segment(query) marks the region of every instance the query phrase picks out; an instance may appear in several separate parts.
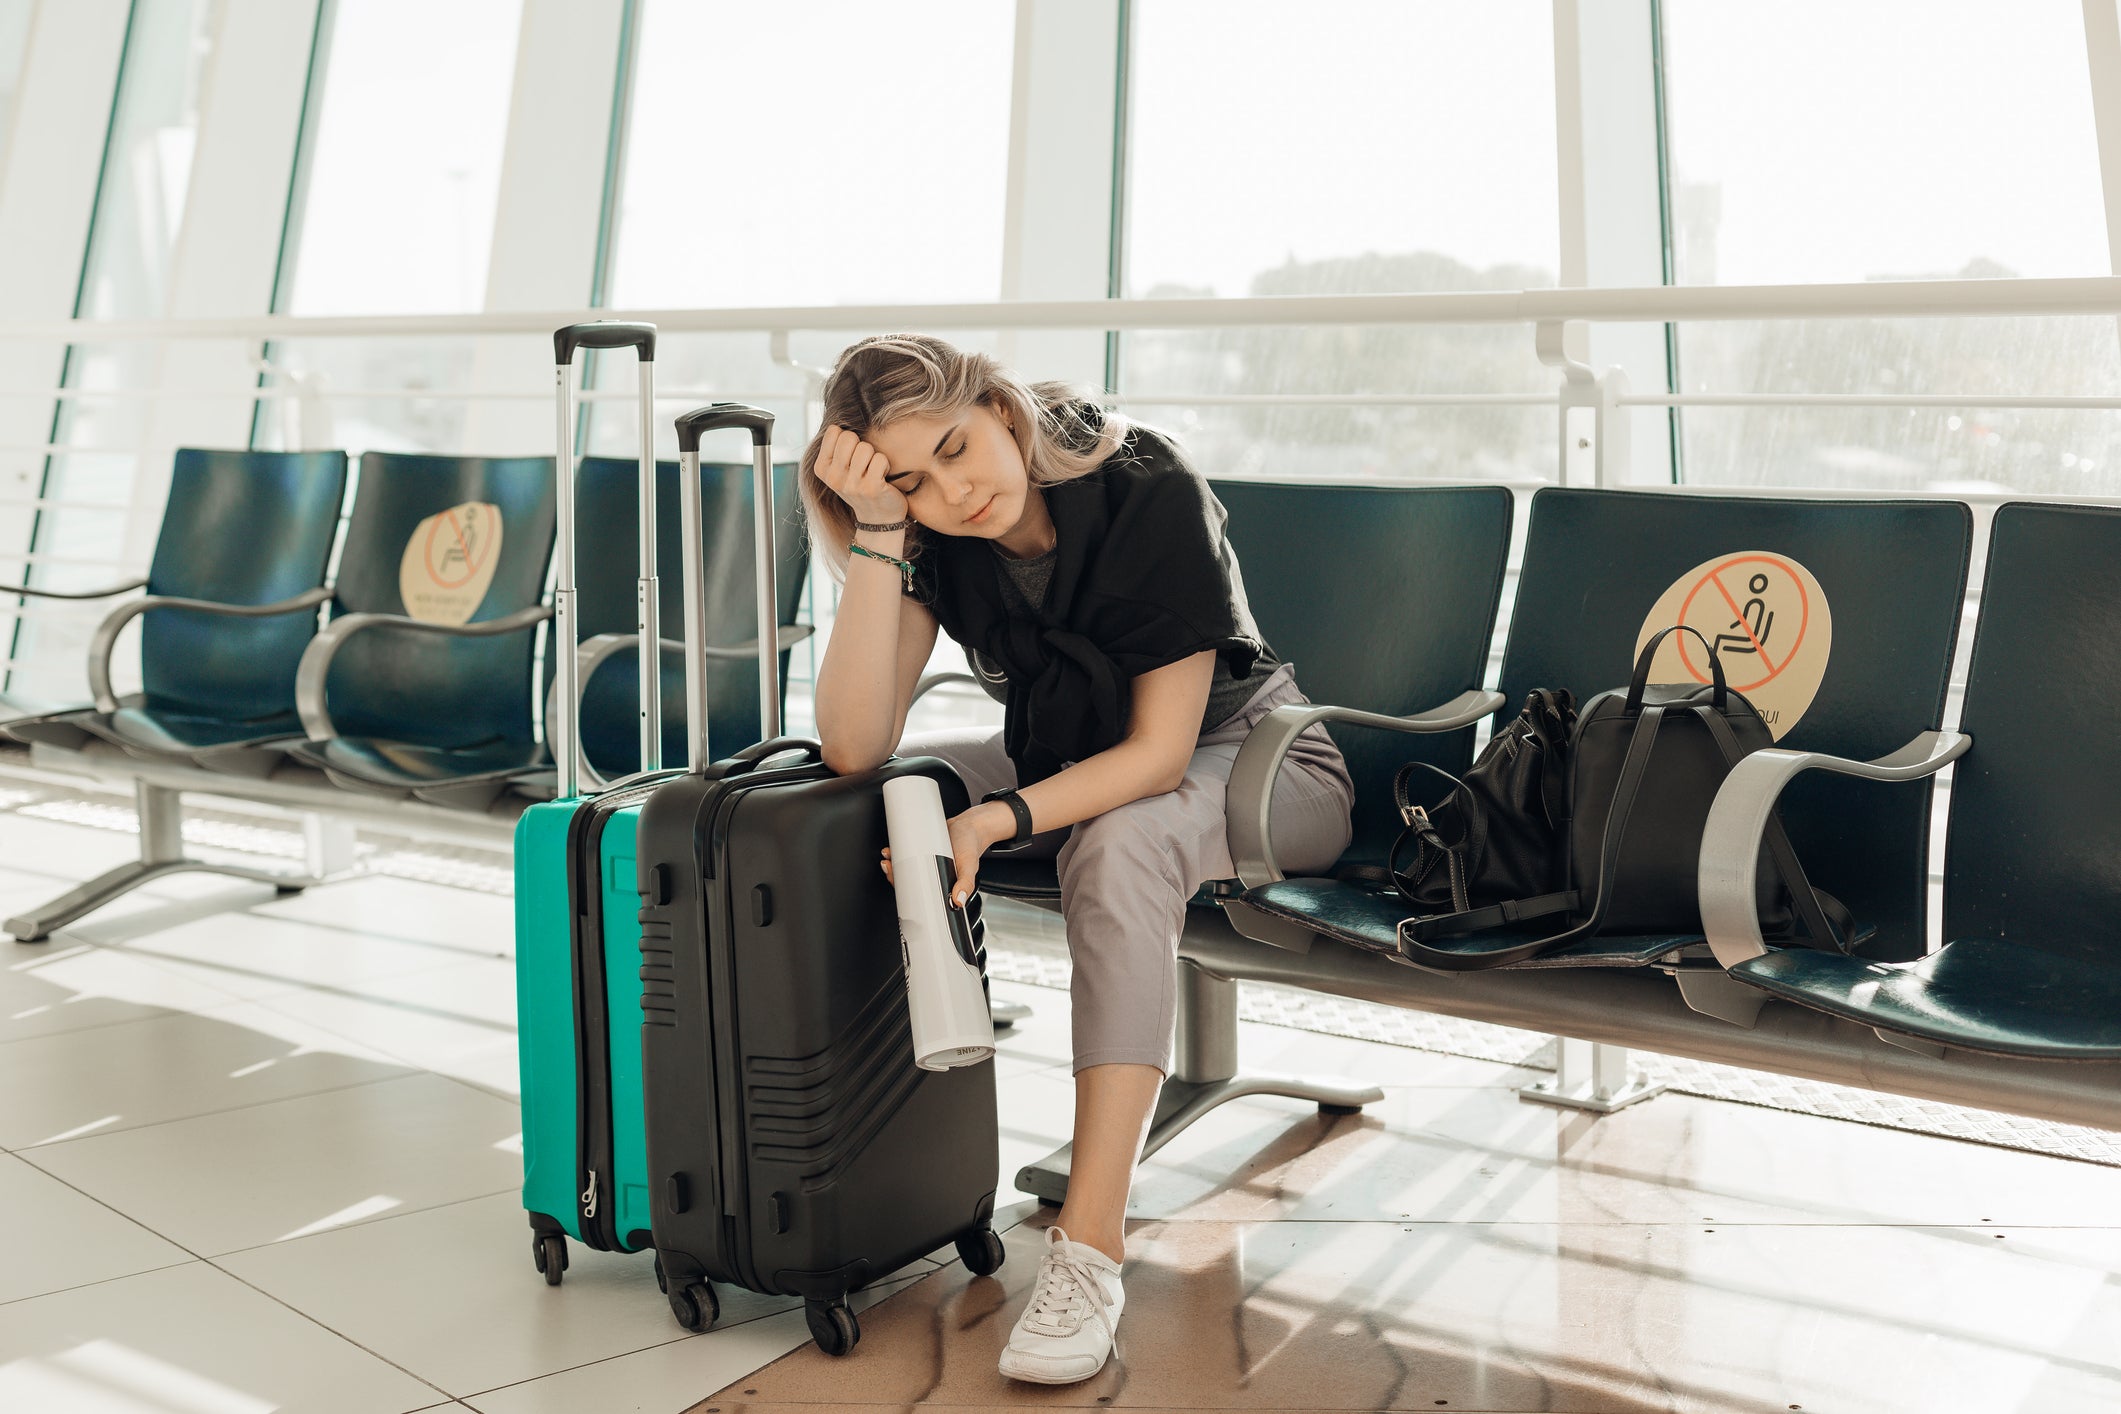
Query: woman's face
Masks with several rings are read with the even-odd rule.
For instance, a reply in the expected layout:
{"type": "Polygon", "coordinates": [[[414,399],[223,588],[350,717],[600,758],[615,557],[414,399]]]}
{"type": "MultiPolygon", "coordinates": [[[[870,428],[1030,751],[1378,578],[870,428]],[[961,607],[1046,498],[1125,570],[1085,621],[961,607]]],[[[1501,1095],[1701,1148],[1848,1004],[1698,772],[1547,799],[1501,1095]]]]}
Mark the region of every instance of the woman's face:
{"type": "Polygon", "coordinates": [[[997,539],[1009,533],[1024,516],[1029,485],[1022,454],[1011,428],[991,405],[983,402],[960,414],[906,417],[866,433],[865,440],[886,458],[890,468],[885,478],[906,496],[911,514],[924,527],[942,534],[997,539]]]}

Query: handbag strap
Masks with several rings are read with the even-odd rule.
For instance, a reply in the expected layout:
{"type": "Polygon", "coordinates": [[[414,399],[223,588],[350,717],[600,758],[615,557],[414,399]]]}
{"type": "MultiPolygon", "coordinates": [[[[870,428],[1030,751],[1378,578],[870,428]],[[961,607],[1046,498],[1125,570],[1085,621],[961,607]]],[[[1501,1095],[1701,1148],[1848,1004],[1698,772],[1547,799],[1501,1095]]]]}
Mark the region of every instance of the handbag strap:
{"type": "Polygon", "coordinates": [[[1402,937],[1423,941],[1432,938],[1463,935],[1572,910],[1579,903],[1580,895],[1575,889],[1525,899],[1507,900],[1499,904],[1448,914],[1409,918],[1400,925],[1402,937]]]}
{"type": "Polygon", "coordinates": [[[1417,760],[1405,763],[1394,777],[1394,799],[1406,828],[1395,839],[1387,856],[1387,876],[1400,895],[1419,905],[1412,889],[1428,871],[1411,880],[1399,866],[1399,856],[1410,836],[1435,849],[1443,857],[1449,876],[1454,907],[1467,908],[1465,881],[1485,852],[1488,825],[1484,814],[1463,781],[1445,770],[1417,760]],[[1408,778],[1416,769],[1428,771],[1452,783],[1456,793],[1463,797],[1462,815],[1466,826],[1465,836],[1455,844],[1444,841],[1427,811],[1413,805],[1407,787],[1408,778]]]}
{"type": "MultiPolygon", "coordinates": [[[[1493,951],[1469,954],[1427,947],[1421,924],[1432,920],[1406,919],[1398,927],[1397,938],[1400,957],[1417,965],[1445,971],[1483,970],[1525,961],[1561,945],[1592,934],[1602,920],[1608,896],[1617,873],[1619,847],[1666,708],[1660,706],[1643,707],[1632,732],[1603,833],[1597,889],[1591,900],[1588,916],[1575,925],[1556,934],[1493,951]]],[[[1533,903],[1564,896],[1550,895],[1533,903]]]]}
{"type": "MultiPolygon", "coordinates": [[[[1764,834],[1772,859],[1802,923],[1816,947],[1848,954],[1854,934],[1854,918],[1840,901],[1812,887],[1776,812],[1769,811],[1764,834]]],[[[1721,713],[1711,710],[1698,712],[1729,765],[1735,767],[1747,753],[1721,713]]]]}

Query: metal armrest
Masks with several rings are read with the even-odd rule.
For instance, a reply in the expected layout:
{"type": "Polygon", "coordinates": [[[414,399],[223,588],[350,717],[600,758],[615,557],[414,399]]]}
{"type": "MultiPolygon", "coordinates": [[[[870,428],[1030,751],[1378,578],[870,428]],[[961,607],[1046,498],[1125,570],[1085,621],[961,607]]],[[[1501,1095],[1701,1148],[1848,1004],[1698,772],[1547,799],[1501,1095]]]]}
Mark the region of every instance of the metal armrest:
{"type": "Polygon", "coordinates": [[[96,710],[106,713],[118,711],[118,702],[110,683],[110,659],[118,636],[130,619],[153,609],[179,609],[248,618],[265,617],[314,610],[331,596],[328,590],[319,587],[287,600],[271,604],[251,606],[172,596],[147,596],[119,606],[103,619],[92,637],[88,651],[88,678],[96,710]]]}
{"type": "Polygon", "coordinates": [[[972,674],[946,671],[926,674],[918,680],[908,704],[916,702],[931,690],[948,683],[961,682],[978,686],[978,680],[972,674]]]}
{"type": "MultiPolygon", "coordinates": [[[[577,663],[577,682],[585,689],[592,676],[613,656],[622,651],[638,647],[639,633],[606,633],[592,636],[578,644],[577,663]]],[[[712,659],[741,661],[756,658],[758,647],[756,638],[740,644],[703,649],[703,656],[712,659]]],[[[778,625],[777,647],[785,650],[809,637],[815,629],[807,624],[778,625]]],[[[658,638],[661,651],[683,654],[686,645],[680,640],[658,638]]],[[[548,694],[547,721],[557,706],[556,678],[554,691],[548,694]]]]}
{"type": "Polygon", "coordinates": [[[1315,723],[1329,721],[1410,733],[1437,733],[1465,728],[1498,711],[1506,700],[1499,692],[1469,690],[1441,706],[1413,716],[1397,717],[1338,706],[1291,704],[1273,709],[1248,732],[1234,763],[1226,794],[1227,831],[1231,852],[1241,883],[1249,889],[1284,878],[1272,852],[1270,829],[1273,783],[1296,738],[1315,723]]]}
{"type": "MultiPolygon", "coordinates": [[[[708,646],[702,650],[702,656],[714,660],[740,660],[756,658],[759,646],[755,637],[736,644],[724,646],[708,646]]],[[[786,651],[813,634],[815,628],[807,624],[783,624],[777,626],[776,645],[778,651],[786,651]]],[[[660,642],[667,648],[682,648],[683,644],[664,639],[660,642]]]]}
{"type": "Polygon", "coordinates": [[[351,613],[334,620],[311,641],[298,664],[296,684],[297,707],[307,740],[324,742],[338,735],[326,708],[325,687],[332,659],[348,638],[361,631],[380,626],[453,637],[482,638],[524,631],[554,616],[551,607],[534,605],[496,620],[458,625],[442,624],[382,613],[351,613]]]}
{"type": "Polygon", "coordinates": [[[1971,748],[1973,738],[1960,732],[1925,731],[1895,752],[1866,763],[1826,754],[1769,748],[1751,753],[1735,766],[1718,791],[1705,824],[1698,868],[1698,888],[1704,932],[1718,963],[1726,969],[1767,952],[1757,915],[1755,892],[1761,841],[1777,800],[1788,783],[1805,770],[1820,769],[1882,782],[1906,782],[1930,777],[1971,748]]]}
{"type": "Polygon", "coordinates": [[[101,590],[68,592],[23,585],[0,585],[0,593],[65,600],[90,600],[110,597],[122,593],[144,588],[148,581],[145,577],[101,590]]]}

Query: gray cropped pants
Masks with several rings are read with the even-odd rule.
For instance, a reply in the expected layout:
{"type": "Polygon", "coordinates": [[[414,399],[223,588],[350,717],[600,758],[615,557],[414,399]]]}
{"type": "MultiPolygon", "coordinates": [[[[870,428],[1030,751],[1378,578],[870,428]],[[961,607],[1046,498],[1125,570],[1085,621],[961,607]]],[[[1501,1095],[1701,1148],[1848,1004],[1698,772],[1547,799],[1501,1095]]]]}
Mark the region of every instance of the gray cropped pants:
{"type": "MultiPolygon", "coordinates": [[[[1235,716],[1201,736],[1179,788],[1139,799],[1065,829],[1044,832],[1018,853],[1027,858],[1056,858],[1072,972],[1073,1070],[1111,1063],[1147,1064],[1169,1075],[1175,1029],[1177,946],[1189,900],[1204,883],[1236,876],[1225,827],[1225,791],[1239,747],[1250,729],[1275,706],[1308,701],[1295,685],[1292,665],[1282,665],[1235,716]]],[[[1285,873],[1322,873],[1339,857],[1351,837],[1353,787],[1344,760],[1323,727],[1314,726],[1297,738],[1276,780],[1272,812],[1272,845],[1285,873]]],[[[1018,783],[998,728],[960,729],[909,734],[898,753],[936,756],[955,767],[973,798],[1018,783]]]]}

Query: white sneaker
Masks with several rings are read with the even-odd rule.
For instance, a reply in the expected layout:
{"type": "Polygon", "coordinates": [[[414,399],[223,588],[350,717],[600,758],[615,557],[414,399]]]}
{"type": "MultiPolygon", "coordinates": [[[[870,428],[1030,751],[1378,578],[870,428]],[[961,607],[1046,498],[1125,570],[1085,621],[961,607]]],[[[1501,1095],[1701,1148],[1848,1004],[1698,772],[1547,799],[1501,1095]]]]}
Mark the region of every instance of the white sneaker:
{"type": "Polygon", "coordinates": [[[1086,1244],[1071,1241],[1059,1226],[1046,1229],[1047,1252],[1041,1263],[1029,1305],[1019,1319],[999,1362],[999,1373],[1019,1380],[1048,1384],[1071,1384],[1096,1374],[1109,1360],[1124,1302],[1120,1268],[1103,1253],[1086,1244]]]}

